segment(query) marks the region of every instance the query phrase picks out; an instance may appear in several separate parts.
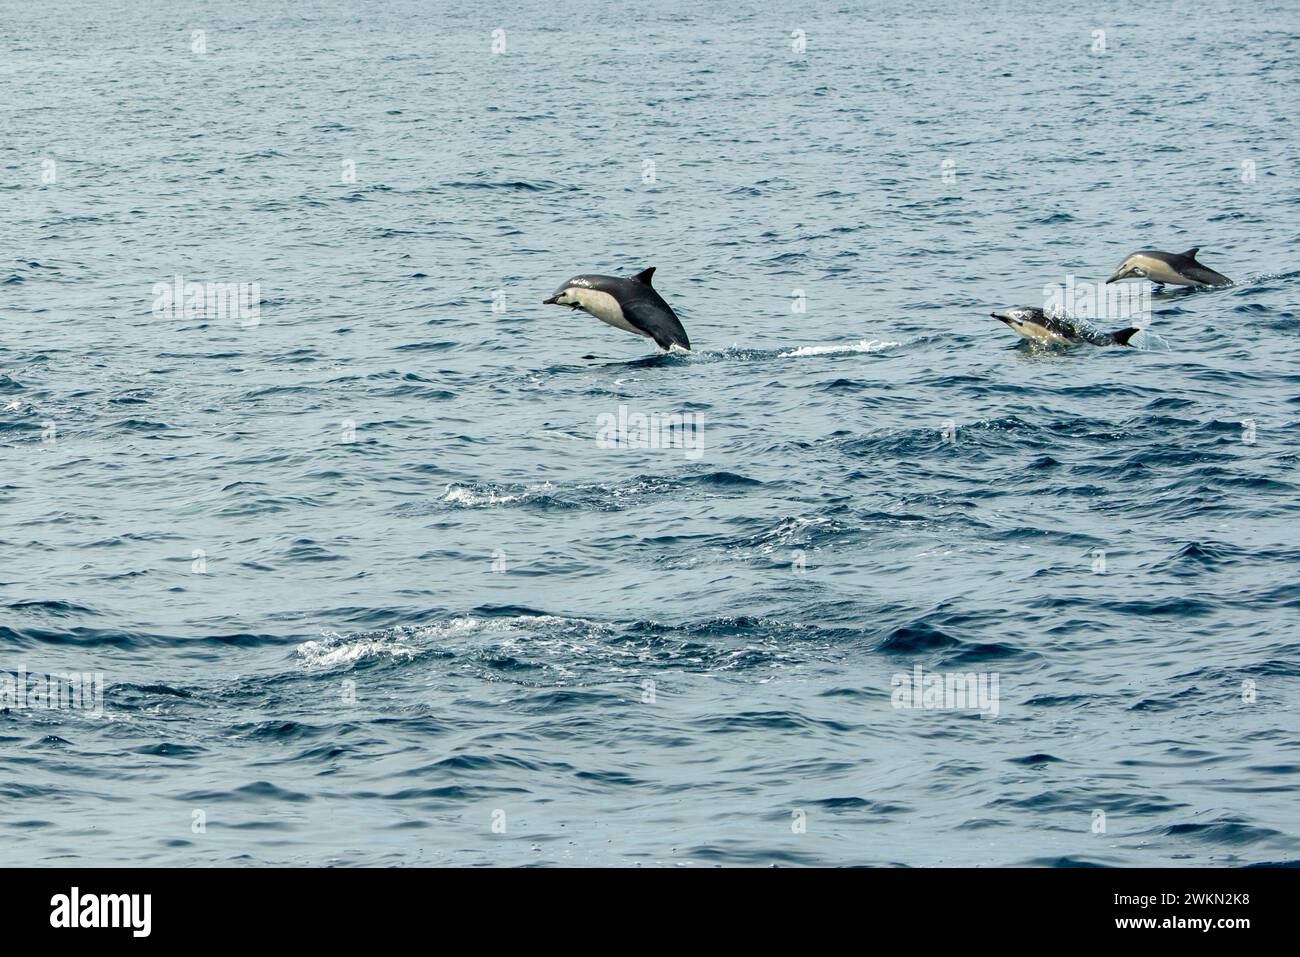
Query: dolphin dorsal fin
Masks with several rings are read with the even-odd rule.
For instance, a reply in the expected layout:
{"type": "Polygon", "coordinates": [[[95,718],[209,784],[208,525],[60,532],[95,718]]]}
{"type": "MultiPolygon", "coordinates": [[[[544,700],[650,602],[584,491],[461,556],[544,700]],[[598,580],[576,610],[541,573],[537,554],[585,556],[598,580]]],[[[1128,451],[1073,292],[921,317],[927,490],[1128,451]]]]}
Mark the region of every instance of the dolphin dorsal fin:
{"type": "Polygon", "coordinates": [[[1182,254],[1186,258],[1193,260],[1195,260],[1200,248],[1201,247],[1192,247],[1182,254]]]}
{"type": "Polygon", "coordinates": [[[655,267],[649,267],[632,277],[633,280],[644,284],[651,287],[651,280],[655,271],[655,267]]]}

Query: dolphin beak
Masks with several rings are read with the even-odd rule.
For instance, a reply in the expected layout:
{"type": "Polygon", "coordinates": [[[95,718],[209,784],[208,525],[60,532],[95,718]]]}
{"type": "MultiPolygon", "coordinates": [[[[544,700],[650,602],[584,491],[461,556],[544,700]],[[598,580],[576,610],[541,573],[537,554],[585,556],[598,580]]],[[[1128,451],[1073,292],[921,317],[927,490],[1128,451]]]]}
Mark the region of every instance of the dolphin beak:
{"type": "Polygon", "coordinates": [[[1113,275],[1113,276],[1106,280],[1106,284],[1110,284],[1121,280],[1126,277],[1126,273],[1122,270],[1120,270],[1113,275]]]}
{"type": "Polygon", "coordinates": [[[1010,322],[1010,318],[998,312],[993,312],[989,314],[991,317],[999,320],[1009,324],[1010,322]]]}
{"type": "Polygon", "coordinates": [[[547,299],[542,301],[542,304],[556,304],[559,297],[558,293],[547,299]]]}

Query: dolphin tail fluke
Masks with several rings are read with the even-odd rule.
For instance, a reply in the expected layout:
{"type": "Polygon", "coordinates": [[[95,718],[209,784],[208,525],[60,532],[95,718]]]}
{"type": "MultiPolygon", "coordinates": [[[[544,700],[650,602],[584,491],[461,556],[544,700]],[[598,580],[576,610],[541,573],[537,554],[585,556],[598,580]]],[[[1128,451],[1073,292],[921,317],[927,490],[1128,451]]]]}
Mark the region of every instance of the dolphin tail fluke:
{"type": "Polygon", "coordinates": [[[1137,327],[1130,327],[1125,329],[1114,332],[1111,335],[1114,341],[1120,345],[1128,345],[1130,339],[1142,330],[1137,327]]]}
{"type": "Polygon", "coordinates": [[[657,330],[653,334],[653,339],[660,348],[668,352],[675,345],[690,352],[691,347],[684,330],[678,335],[670,331],[657,330]]]}
{"type": "Polygon", "coordinates": [[[1232,281],[1228,277],[1197,261],[1197,255],[1201,247],[1192,247],[1181,255],[1191,261],[1195,269],[1187,271],[1191,277],[1206,285],[1213,286],[1223,286],[1232,285],[1232,281]]]}

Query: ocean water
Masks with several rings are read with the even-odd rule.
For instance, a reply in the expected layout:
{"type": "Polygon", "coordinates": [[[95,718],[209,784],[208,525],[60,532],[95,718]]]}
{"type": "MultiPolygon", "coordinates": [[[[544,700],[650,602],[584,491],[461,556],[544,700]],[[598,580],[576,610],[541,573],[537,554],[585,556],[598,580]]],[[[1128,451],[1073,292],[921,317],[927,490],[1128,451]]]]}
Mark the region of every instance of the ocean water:
{"type": "Polygon", "coordinates": [[[1300,4],[1108,3],[1088,11],[1026,3],[725,4],[230,2],[5,5],[0,22],[0,690],[68,673],[101,675],[102,699],[53,709],[30,697],[0,711],[0,863],[167,865],[1218,865],[1300,860],[1299,637],[1300,204],[1295,123],[1300,101],[1300,4]],[[1040,348],[1019,341],[989,309],[1043,303],[1045,285],[1101,283],[1132,249],[1194,247],[1235,286],[1154,298],[1136,348],[1040,348]],[[579,271],[629,275],[650,265],[696,348],[679,355],[540,300],[579,271]],[[690,447],[602,448],[597,429],[623,415],[680,414],[696,424],[690,447]],[[898,681],[970,675],[987,697],[907,709],[898,681]],[[244,308],[168,309],[162,291],[181,282],[244,284],[244,308]]]}

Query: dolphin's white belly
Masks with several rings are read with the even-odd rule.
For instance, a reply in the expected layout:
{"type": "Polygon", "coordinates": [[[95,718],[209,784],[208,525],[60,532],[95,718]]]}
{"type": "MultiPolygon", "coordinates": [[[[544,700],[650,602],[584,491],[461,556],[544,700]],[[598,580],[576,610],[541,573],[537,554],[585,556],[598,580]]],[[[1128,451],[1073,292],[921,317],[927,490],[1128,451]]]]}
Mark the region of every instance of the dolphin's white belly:
{"type": "Polygon", "coordinates": [[[616,298],[610,294],[599,290],[580,288],[575,288],[573,292],[583,310],[611,326],[646,337],[646,333],[630,324],[625,317],[622,309],[616,298]]]}
{"type": "Polygon", "coordinates": [[[1023,337],[1036,341],[1057,344],[1067,344],[1072,341],[1036,323],[1030,321],[1026,321],[1013,328],[1023,337]]]}
{"type": "Polygon", "coordinates": [[[1134,256],[1134,262],[1142,268],[1147,278],[1156,283],[1176,285],[1193,285],[1197,283],[1182,276],[1168,264],[1161,260],[1146,256],[1134,256]]]}

